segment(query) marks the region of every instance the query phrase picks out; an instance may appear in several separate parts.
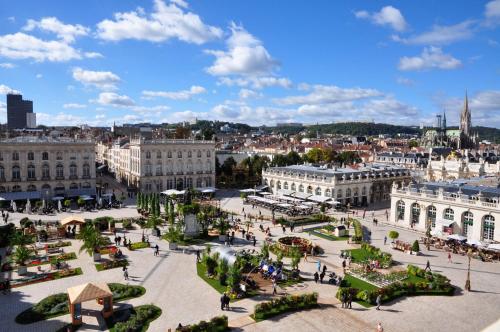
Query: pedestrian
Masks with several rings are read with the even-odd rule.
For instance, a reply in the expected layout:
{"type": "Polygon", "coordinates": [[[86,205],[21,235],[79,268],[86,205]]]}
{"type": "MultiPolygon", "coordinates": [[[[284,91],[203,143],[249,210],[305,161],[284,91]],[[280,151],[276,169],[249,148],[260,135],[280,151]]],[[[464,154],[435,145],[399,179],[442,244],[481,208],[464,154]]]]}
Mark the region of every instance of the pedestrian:
{"type": "Polygon", "coordinates": [[[386,245],[387,239],[386,235],[385,237],[384,235],[384,245],[386,245]]]}
{"type": "Polygon", "coordinates": [[[345,274],[346,266],[346,262],[345,258],[342,262],[343,273],[345,274]]]}
{"type": "Polygon", "coordinates": [[[350,256],[348,256],[347,261],[347,266],[350,270],[352,259],[352,257],[350,256]]]}
{"type": "Polygon", "coordinates": [[[229,304],[230,302],[230,298],[226,293],[225,295],[225,306],[226,310],[230,311],[228,310],[230,310],[229,304]]]}
{"type": "Polygon", "coordinates": [[[254,235],[252,238],[253,242],[253,245],[255,248],[256,244],[256,238],[254,235]]]}
{"type": "Polygon", "coordinates": [[[127,244],[127,240],[125,234],[123,237],[123,246],[126,246],[127,244]]]}
{"type": "Polygon", "coordinates": [[[325,275],[325,272],[321,272],[320,277],[320,282],[322,285],[323,281],[325,275]]]}
{"type": "Polygon", "coordinates": [[[226,302],[225,296],[226,298],[226,293],[223,293],[223,294],[220,299],[221,306],[221,310],[224,310],[226,302]]]}
{"type": "Polygon", "coordinates": [[[317,260],[317,271],[320,272],[321,270],[321,264],[320,260],[317,260]]]}
{"type": "Polygon", "coordinates": [[[322,272],[325,273],[326,273],[327,269],[326,264],[323,264],[322,272]]]}
{"type": "Polygon", "coordinates": [[[426,265],[426,266],[424,270],[425,271],[429,270],[430,272],[431,270],[430,263],[428,259],[426,265]]]}
{"type": "Polygon", "coordinates": [[[342,308],[346,308],[347,296],[346,292],[342,292],[341,296],[342,308]]]}
{"type": "Polygon", "coordinates": [[[347,300],[348,300],[347,304],[347,308],[353,309],[352,308],[352,302],[353,296],[351,292],[349,292],[348,295],[347,300]]]}
{"type": "Polygon", "coordinates": [[[276,295],[277,293],[277,287],[276,282],[273,278],[272,284],[273,290],[273,295],[276,295]]]}
{"type": "Polygon", "coordinates": [[[377,326],[377,332],[383,332],[384,330],[380,321],[377,326]]]}
{"type": "Polygon", "coordinates": [[[307,262],[308,262],[307,255],[307,251],[305,251],[304,254],[304,261],[307,262]]]}
{"type": "Polygon", "coordinates": [[[200,250],[198,250],[200,249],[196,250],[196,260],[198,264],[200,261],[200,250]]]}
{"type": "Polygon", "coordinates": [[[316,273],[315,271],[314,276],[315,283],[318,283],[319,277],[319,275],[317,271],[316,273]]]}
{"type": "Polygon", "coordinates": [[[376,310],[380,310],[381,301],[382,297],[381,294],[378,294],[377,298],[376,299],[376,306],[377,304],[376,310]]]}
{"type": "Polygon", "coordinates": [[[124,278],[125,280],[129,280],[128,270],[126,268],[123,273],[124,274],[124,278]]]}
{"type": "Polygon", "coordinates": [[[448,263],[452,263],[452,259],[451,252],[448,252],[448,263]]]}
{"type": "Polygon", "coordinates": [[[155,249],[155,256],[159,256],[159,248],[158,244],[156,244],[155,249]]]}
{"type": "Polygon", "coordinates": [[[286,229],[285,225],[282,225],[282,230],[284,235],[286,231],[286,229]]]}

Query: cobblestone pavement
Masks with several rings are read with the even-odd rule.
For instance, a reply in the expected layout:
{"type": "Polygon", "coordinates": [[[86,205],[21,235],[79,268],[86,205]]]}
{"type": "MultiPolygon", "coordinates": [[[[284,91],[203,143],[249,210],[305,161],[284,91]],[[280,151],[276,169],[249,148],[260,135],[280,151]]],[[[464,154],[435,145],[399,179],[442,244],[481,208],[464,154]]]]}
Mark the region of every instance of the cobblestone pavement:
{"type": "MultiPolygon", "coordinates": [[[[116,304],[120,306],[128,304],[136,305],[153,303],[163,309],[162,315],[150,325],[149,331],[165,331],[176,326],[180,323],[184,325],[208,319],[223,313],[229,317],[231,323],[240,323],[243,331],[373,331],[380,320],[386,331],[480,331],[500,318],[500,284],[498,280],[500,273],[500,264],[473,261],[471,279],[474,292],[464,293],[460,290],[456,297],[431,297],[427,296],[406,298],[386,305],[379,311],[353,304],[353,310],[339,309],[334,298],[337,287],[326,284],[315,284],[311,279],[317,264],[315,260],[300,263],[300,268],[306,280],[300,287],[288,288],[287,292],[319,291],[322,302],[328,304],[318,309],[281,316],[256,324],[248,321],[248,317],[256,303],[270,297],[265,295],[239,301],[234,303],[231,311],[220,312],[219,303],[219,294],[196,275],[195,255],[178,251],[169,251],[167,242],[151,237],[152,245],[159,243],[161,257],[153,257],[153,250],[147,248],[131,252],[123,250],[131,262],[129,269],[130,283],[144,286],[148,292],[142,297],[116,304]]],[[[0,295],[1,331],[53,331],[70,321],[69,315],[25,326],[15,324],[14,319],[17,314],[48,295],[64,291],[69,287],[91,281],[124,282],[121,269],[97,272],[91,258],[85,253],[80,253],[77,260],[70,261],[71,267],[82,266],[83,275],[17,288],[9,295],[0,295]]],[[[465,282],[466,270],[466,258],[462,256],[453,256],[453,264],[448,264],[445,252],[434,250],[427,252],[424,248],[424,256],[412,256],[392,250],[383,244],[383,237],[392,227],[381,224],[375,228],[369,220],[362,223],[371,230],[372,243],[393,254],[394,259],[404,264],[410,263],[423,266],[428,258],[433,269],[448,276],[454,285],[462,288],[465,282]]],[[[340,250],[352,247],[344,241],[330,241],[313,236],[301,234],[325,248],[325,254],[318,258],[331,270],[341,273],[340,250]]],[[[83,218],[93,218],[103,215],[110,215],[118,218],[137,216],[136,208],[132,207],[98,212],[83,213],[83,218]]],[[[222,192],[221,206],[225,209],[240,213],[242,206],[237,192],[222,192]]],[[[102,321],[92,317],[84,316],[85,325],[80,331],[103,330],[102,321]]],[[[422,236],[415,232],[398,229],[402,240],[411,241],[422,236]]],[[[131,238],[133,242],[140,240],[142,230],[134,230],[126,233],[127,238],[131,238]]],[[[272,226],[269,222],[264,222],[265,227],[270,226],[275,239],[282,235],[281,228],[272,226]]],[[[251,244],[239,238],[234,245],[238,248],[250,248],[251,244]]],[[[255,232],[259,247],[264,237],[255,223],[255,232]]],[[[73,246],[65,251],[78,252],[80,243],[75,240],[73,246]]],[[[381,221],[385,215],[385,209],[375,212],[381,221]]],[[[25,215],[11,214],[12,220],[18,220],[25,215]]],[[[94,309],[93,304],[87,303],[83,308],[94,309]]],[[[58,219],[64,216],[50,216],[46,219],[58,219]]],[[[252,208],[245,205],[246,214],[252,208]]],[[[296,233],[300,235],[301,228],[296,228],[296,233]]],[[[262,214],[271,214],[262,208],[262,214]]]]}

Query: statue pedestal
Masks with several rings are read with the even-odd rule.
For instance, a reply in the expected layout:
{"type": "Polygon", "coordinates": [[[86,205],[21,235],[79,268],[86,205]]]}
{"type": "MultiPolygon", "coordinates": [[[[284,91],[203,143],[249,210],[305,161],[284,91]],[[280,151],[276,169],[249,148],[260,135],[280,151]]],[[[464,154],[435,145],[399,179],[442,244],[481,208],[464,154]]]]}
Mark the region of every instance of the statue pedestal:
{"type": "Polygon", "coordinates": [[[184,216],[184,234],[185,236],[194,237],[198,236],[200,232],[199,223],[197,222],[196,215],[192,214],[190,214],[184,216]]]}

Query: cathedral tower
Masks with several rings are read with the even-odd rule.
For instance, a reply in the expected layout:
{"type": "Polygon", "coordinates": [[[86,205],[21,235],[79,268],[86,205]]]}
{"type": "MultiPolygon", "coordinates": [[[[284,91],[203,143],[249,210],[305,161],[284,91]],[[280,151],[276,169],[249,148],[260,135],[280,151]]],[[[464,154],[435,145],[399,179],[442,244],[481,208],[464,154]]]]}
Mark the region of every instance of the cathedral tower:
{"type": "Polygon", "coordinates": [[[471,114],[468,105],[468,100],[467,91],[465,95],[464,106],[460,118],[460,133],[467,137],[469,137],[471,133],[470,131],[471,129],[471,114]]]}

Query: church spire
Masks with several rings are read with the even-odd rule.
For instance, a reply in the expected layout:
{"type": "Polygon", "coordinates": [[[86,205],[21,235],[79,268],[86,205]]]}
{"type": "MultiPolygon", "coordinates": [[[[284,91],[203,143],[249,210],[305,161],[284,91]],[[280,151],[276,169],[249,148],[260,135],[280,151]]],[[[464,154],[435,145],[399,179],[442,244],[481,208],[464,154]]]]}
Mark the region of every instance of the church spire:
{"type": "Polygon", "coordinates": [[[443,113],[442,128],[444,130],[446,130],[447,126],[446,121],[446,113],[444,109],[443,113]]]}
{"type": "Polygon", "coordinates": [[[460,116],[460,132],[468,136],[472,133],[470,131],[471,123],[471,113],[469,109],[468,102],[468,98],[467,89],[465,92],[464,106],[462,112],[460,116]]]}

